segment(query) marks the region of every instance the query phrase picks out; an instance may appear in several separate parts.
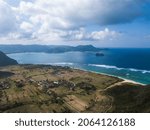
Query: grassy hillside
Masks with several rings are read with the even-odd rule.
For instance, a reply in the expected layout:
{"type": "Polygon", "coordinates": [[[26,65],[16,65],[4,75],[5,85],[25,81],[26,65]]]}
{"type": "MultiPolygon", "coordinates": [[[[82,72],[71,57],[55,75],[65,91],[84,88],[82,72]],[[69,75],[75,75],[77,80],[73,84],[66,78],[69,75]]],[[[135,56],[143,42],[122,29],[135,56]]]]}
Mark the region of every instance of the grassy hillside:
{"type": "Polygon", "coordinates": [[[20,66],[15,66],[0,68],[0,73],[8,73],[0,78],[0,112],[150,112],[150,105],[149,100],[150,96],[150,87],[125,82],[121,79],[109,76],[87,72],[79,70],[72,69],[67,67],[49,66],[37,65],[24,65],[20,66]]]}

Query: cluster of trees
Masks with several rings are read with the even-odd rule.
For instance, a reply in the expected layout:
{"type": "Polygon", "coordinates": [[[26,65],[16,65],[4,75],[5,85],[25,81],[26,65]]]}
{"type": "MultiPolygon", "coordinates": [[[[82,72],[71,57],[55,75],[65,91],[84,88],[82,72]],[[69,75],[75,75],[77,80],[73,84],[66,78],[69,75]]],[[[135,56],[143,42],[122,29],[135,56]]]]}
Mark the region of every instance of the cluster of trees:
{"type": "Polygon", "coordinates": [[[17,81],[15,82],[16,86],[16,87],[21,88],[22,88],[26,85],[25,84],[23,80],[19,80],[21,81],[17,81]]]}
{"type": "Polygon", "coordinates": [[[84,90],[88,93],[95,91],[96,91],[96,87],[93,85],[89,83],[85,82],[81,82],[77,84],[76,83],[76,87],[80,87],[79,88],[84,90]]]}

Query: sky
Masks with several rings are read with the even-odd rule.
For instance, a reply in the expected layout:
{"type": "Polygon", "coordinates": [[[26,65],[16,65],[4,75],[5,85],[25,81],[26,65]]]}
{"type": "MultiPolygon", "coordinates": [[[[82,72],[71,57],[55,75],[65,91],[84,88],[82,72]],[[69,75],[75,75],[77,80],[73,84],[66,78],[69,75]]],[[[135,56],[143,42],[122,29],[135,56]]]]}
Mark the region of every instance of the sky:
{"type": "Polygon", "coordinates": [[[74,46],[84,44],[82,45],[91,44],[100,47],[139,47],[150,48],[150,0],[0,0],[0,44],[34,44],[65,45],[72,45],[74,46]]]}

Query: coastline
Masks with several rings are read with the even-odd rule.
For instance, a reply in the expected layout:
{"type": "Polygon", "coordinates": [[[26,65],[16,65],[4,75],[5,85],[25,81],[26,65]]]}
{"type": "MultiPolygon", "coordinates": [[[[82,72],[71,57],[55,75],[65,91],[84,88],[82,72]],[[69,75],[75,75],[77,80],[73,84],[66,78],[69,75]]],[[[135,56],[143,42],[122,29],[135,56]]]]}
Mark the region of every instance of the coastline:
{"type": "Polygon", "coordinates": [[[136,84],[137,84],[141,85],[146,86],[146,84],[144,84],[131,80],[123,78],[120,78],[124,80],[123,82],[131,83],[136,84]]]}
{"type": "Polygon", "coordinates": [[[2,99],[8,98],[8,100],[4,100],[4,102],[0,102],[0,112],[6,112],[32,113],[47,112],[51,113],[55,112],[57,113],[72,112],[88,112],[101,113],[118,112],[116,113],[125,112],[146,112],[150,109],[145,107],[145,102],[147,107],[149,104],[149,96],[150,91],[149,87],[136,84],[132,81],[128,80],[124,80],[120,78],[98,73],[85,70],[78,69],[74,69],[70,67],[55,66],[49,65],[36,65],[28,64],[26,65],[17,65],[1,68],[0,72],[1,71],[13,72],[11,73],[15,74],[8,78],[6,77],[0,81],[0,83],[2,90],[2,99]],[[20,105],[16,104],[16,98],[20,105]],[[145,108],[139,108],[139,104],[145,108]],[[145,97],[144,100],[138,97],[145,97]],[[96,105],[91,105],[92,102],[96,105]],[[13,94],[15,96],[9,96],[13,94]],[[122,101],[124,102],[122,106],[122,101]],[[5,106],[2,104],[6,104],[5,106]]]}
{"type": "Polygon", "coordinates": [[[117,78],[122,79],[124,83],[129,83],[141,85],[146,86],[146,84],[145,84],[128,79],[124,78],[123,78],[119,76],[112,75],[100,72],[97,72],[83,69],[79,68],[74,68],[70,67],[70,68],[83,71],[90,72],[103,75],[108,76],[114,77],[117,78]]]}
{"type": "MultiPolygon", "coordinates": [[[[123,80],[122,83],[129,83],[136,84],[144,86],[148,85],[143,83],[142,83],[132,80],[120,77],[120,76],[113,75],[100,72],[93,71],[79,68],[75,68],[70,66],[66,66],[66,67],[70,67],[71,69],[84,71],[87,72],[89,72],[99,74],[112,77],[118,78],[123,80]]],[[[48,64],[46,65],[56,66],[62,66],[60,65],[48,64]]],[[[44,65],[46,64],[36,64],[37,65],[44,65]]],[[[27,65],[25,64],[18,64],[21,65],[27,65]]],[[[64,65],[64,67],[65,67],[65,66],[64,65]]],[[[34,65],[35,65],[35,64],[34,64],[34,65]]]]}
{"type": "MultiPolygon", "coordinates": [[[[142,83],[129,79],[124,78],[119,76],[108,74],[100,72],[93,71],[79,68],[68,66],[66,67],[70,67],[72,69],[79,70],[83,71],[88,72],[99,74],[107,76],[109,76],[117,78],[122,79],[124,83],[129,83],[141,85],[146,86],[147,84],[142,83]]],[[[61,65],[47,64],[48,65],[57,66],[61,66],[61,65]]],[[[40,63],[40,65],[41,65],[41,64],[40,63]]]]}

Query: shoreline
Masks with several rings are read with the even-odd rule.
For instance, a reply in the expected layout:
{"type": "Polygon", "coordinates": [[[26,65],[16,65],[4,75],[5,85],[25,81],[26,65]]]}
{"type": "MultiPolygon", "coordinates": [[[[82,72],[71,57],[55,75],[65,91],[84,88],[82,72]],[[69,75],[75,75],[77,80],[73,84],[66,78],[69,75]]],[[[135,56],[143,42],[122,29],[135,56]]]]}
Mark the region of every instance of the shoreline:
{"type": "Polygon", "coordinates": [[[117,78],[122,79],[124,83],[131,83],[145,86],[148,84],[145,84],[132,80],[120,77],[121,76],[117,76],[113,75],[100,72],[97,72],[83,69],[78,68],[74,68],[70,67],[70,68],[83,71],[88,72],[90,72],[103,75],[108,76],[114,77],[117,78]]]}
{"type": "MultiPolygon", "coordinates": [[[[128,79],[118,76],[113,75],[100,72],[93,71],[79,68],[75,68],[70,66],[66,66],[66,67],[70,67],[72,69],[79,70],[83,71],[90,72],[103,75],[108,76],[110,76],[124,80],[123,82],[136,84],[146,86],[147,84],[142,83],[129,79],[128,79]]],[[[49,64],[47,65],[58,66],[62,66],[60,65],[49,64]]],[[[63,67],[65,67],[64,65],[63,67]]],[[[41,64],[40,63],[40,65],[41,65],[41,64]]]]}
{"type": "MultiPolygon", "coordinates": [[[[113,75],[100,72],[93,71],[79,68],[74,68],[70,66],[66,66],[67,67],[70,67],[71,69],[84,71],[87,72],[89,72],[99,74],[107,76],[109,76],[121,79],[124,81],[122,82],[129,83],[136,84],[144,86],[148,85],[143,83],[142,83],[132,80],[120,77],[121,76],[117,76],[113,75]]],[[[57,66],[65,67],[65,66],[57,65],[48,64],[48,65],[57,66]]],[[[41,65],[45,65],[43,64],[38,64],[41,65]]],[[[23,65],[25,65],[24,63],[23,65]]],[[[35,65],[35,64],[34,63],[34,65],[35,65]]]]}
{"type": "Polygon", "coordinates": [[[145,86],[147,85],[145,84],[131,80],[123,78],[121,78],[125,81],[124,82],[130,83],[137,84],[145,86]]]}
{"type": "MultiPolygon", "coordinates": [[[[69,67],[74,70],[79,70],[83,71],[88,72],[99,74],[112,77],[118,78],[124,80],[121,82],[127,83],[138,84],[139,85],[146,86],[147,84],[142,83],[132,80],[120,77],[121,76],[117,76],[113,75],[100,72],[93,71],[79,68],[74,68],[70,66],[66,66],[67,67],[69,67]]],[[[53,66],[59,66],[57,67],[61,66],[59,67],[65,67],[65,66],[57,65],[53,65],[49,64],[46,66],[50,66],[48,65],[53,66]]],[[[30,64],[33,65],[46,65],[44,64],[30,64]]],[[[26,64],[17,64],[20,65],[28,65],[26,64]]],[[[3,67],[2,66],[2,68],[3,68],[3,67]]]]}

